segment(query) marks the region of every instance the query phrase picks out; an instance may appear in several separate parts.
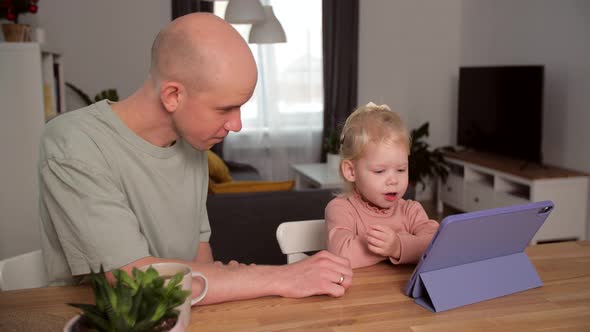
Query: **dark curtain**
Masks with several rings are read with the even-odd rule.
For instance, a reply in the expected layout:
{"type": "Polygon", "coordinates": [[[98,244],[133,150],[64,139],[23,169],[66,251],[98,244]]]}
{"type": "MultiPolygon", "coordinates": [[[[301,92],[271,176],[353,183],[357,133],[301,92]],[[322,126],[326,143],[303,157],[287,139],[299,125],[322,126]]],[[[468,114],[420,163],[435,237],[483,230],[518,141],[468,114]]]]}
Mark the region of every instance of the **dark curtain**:
{"type": "Polygon", "coordinates": [[[172,8],[172,20],[179,17],[190,13],[197,12],[208,12],[212,13],[213,11],[214,1],[190,0],[171,0],[172,8]]]}
{"type": "MultiPolygon", "coordinates": [[[[324,99],[324,126],[322,138],[324,143],[330,133],[336,131],[340,133],[341,128],[349,114],[357,107],[358,62],[358,34],[359,12],[359,0],[323,0],[323,43],[324,99]]],[[[322,148],[321,160],[325,161],[325,148],[322,148]]]]}

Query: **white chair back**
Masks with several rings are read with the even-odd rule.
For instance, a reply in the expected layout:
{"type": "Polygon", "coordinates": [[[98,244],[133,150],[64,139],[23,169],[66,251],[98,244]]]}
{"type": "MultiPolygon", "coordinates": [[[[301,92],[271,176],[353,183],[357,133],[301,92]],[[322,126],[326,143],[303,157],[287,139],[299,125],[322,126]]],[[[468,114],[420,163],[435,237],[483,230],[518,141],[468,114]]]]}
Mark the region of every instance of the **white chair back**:
{"type": "Polygon", "coordinates": [[[277,229],[276,234],[279,245],[283,254],[287,255],[288,264],[293,263],[308,257],[305,252],[322,250],[326,248],[326,233],[325,222],[322,218],[318,220],[311,220],[287,222],[281,223],[277,229]]]}
{"type": "Polygon", "coordinates": [[[37,250],[29,253],[16,256],[0,261],[0,290],[3,291],[30,288],[34,288],[43,287],[48,285],[48,278],[41,250],[37,250]]]}

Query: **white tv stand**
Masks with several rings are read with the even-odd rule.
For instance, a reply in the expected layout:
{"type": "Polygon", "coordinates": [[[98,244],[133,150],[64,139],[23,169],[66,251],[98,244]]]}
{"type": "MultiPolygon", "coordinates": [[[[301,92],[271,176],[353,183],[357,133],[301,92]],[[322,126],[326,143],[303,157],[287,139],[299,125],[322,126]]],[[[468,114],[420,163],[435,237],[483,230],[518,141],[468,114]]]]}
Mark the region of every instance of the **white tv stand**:
{"type": "Polygon", "coordinates": [[[445,183],[439,182],[437,209],[442,212],[444,203],[459,210],[467,212],[545,200],[554,201],[555,207],[553,212],[533,239],[533,243],[554,241],[573,240],[586,240],[586,232],[589,176],[587,174],[551,166],[541,166],[537,164],[526,164],[522,161],[473,151],[465,151],[453,153],[445,153],[445,158],[451,165],[450,173],[445,183]]]}

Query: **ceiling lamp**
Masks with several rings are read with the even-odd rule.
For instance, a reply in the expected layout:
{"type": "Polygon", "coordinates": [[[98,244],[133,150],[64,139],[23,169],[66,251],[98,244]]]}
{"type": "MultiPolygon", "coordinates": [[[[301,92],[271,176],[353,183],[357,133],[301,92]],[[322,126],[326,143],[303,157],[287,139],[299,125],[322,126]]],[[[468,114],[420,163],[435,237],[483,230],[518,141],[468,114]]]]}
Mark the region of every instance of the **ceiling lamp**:
{"type": "Polygon", "coordinates": [[[230,0],[227,5],[225,15],[225,20],[230,23],[235,24],[252,24],[258,22],[263,21],[265,16],[263,7],[259,1],[260,0],[230,0]]]}
{"type": "MultiPolygon", "coordinates": [[[[274,14],[272,6],[264,6],[264,20],[253,24],[250,31],[249,38],[249,43],[263,44],[268,43],[282,43],[286,42],[286,36],[283,28],[278,20],[274,14]]],[[[237,0],[233,0],[234,2],[237,0]]]]}

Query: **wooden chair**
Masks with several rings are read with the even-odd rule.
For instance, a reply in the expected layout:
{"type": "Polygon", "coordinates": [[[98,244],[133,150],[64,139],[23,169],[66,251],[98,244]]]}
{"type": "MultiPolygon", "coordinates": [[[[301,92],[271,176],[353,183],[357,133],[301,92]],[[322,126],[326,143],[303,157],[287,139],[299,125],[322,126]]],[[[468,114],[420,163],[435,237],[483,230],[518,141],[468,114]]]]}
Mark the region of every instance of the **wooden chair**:
{"type": "Polygon", "coordinates": [[[277,240],[283,254],[287,255],[288,264],[293,263],[308,257],[306,252],[322,250],[326,248],[326,233],[325,222],[322,218],[317,220],[311,220],[288,222],[281,223],[278,227],[276,233],[277,240]]]}
{"type": "Polygon", "coordinates": [[[32,252],[27,253],[16,256],[0,261],[0,290],[3,291],[30,288],[34,288],[43,287],[48,285],[48,278],[41,250],[37,250],[32,252]]]}

